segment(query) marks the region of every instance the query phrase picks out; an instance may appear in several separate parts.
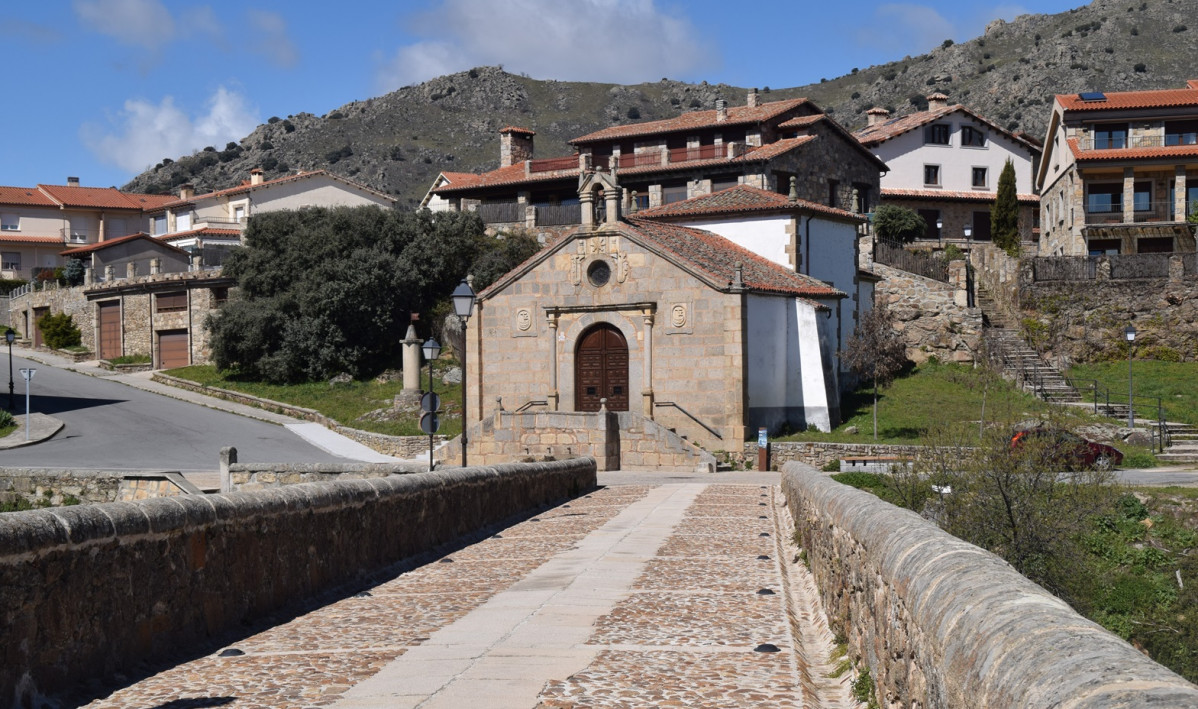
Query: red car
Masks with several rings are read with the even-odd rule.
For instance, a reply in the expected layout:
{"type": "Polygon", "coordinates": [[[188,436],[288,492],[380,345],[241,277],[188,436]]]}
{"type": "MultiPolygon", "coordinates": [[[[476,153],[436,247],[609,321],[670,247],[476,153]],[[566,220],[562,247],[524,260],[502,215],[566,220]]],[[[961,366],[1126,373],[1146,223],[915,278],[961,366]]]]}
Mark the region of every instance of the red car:
{"type": "Polygon", "coordinates": [[[1047,460],[1055,467],[1068,470],[1087,469],[1110,470],[1122,463],[1123,455],[1119,450],[1109,445],[1087,440],[1065,429],[1041,428],[1034,428],[1015,432],[1011,440],[1012,450],[1030,441],[1043,446],[1047,460]]]}

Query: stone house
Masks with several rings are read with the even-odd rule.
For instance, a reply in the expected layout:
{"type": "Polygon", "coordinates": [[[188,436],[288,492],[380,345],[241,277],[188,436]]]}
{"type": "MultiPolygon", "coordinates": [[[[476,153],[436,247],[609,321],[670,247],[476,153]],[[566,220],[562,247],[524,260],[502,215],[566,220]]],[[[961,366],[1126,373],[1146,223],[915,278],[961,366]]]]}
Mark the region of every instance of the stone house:
{"type": "Polygon", "coordinates": [[[141,274],[189,271],[192,266],[190,255],[181,249],[143,233],[139,233],[65,250],[59,253],[64,258],[82,261],[92,282],[110,281],[117,277],[130,277],[141,274]]]}
{"type": "Polygon", "coordinates": [[[881,203],[906,207],[920,213],[927,225],[927,233],[915,243],[937,248],[950,243],[990,242],[990,212],[997,196],[998,179],[1007,160],[1015,166],[1021,240],[1034,251],[1039,232],[1039,200],[1034,191],[1034,172],[1040,160],[1041,148],[1029,137],[1006,130],[961,104],[949,104],[946,94],[935,93],[927,97],[929,109],[893,118],[882,108],[868,110],[868,125],[853,134],[891,169],[881,177],[881,203]]]}
{"type": "Polygon", "coordinates": [[[1195,252],[1194,233],[1186,223],[1186,216],[1198,210],[1198,80],[1190,80],[1185,88],[1105,93],[1100,91],[1055,95],[1045,142],[1045,156],[1035,177],[1041,196],[1043,234],[1040,256],[1195,252]]]}
{"type": "MultiPolygon", "coordinates": [[[[877,199],[880,173],[887,166],[812,102],[803,98],[763,103],[754,89],[743,106],[728,107],[721,99],[714,110],[688,112],[674,118],[609,127],[571,140],[576,152],[568,156],[534,160],[534,130],[509,125],[500,131],[500,168],[480,174],[441,172],[421,204],[433,210],[474,210],[494,229],[526,228],[545,242],[570,234],[580,223],[578,184],[589,169],[605,170],[619,191],[618,207],[626,214],[631,208],[650,209],[742,185],[787,195],[794,181],[798,198],[846,211],[867,212],[877,199]]],[[[601,222],[605,201],[592,203],[601,222]]]]}
{"type": "Polygon", "coordinates": [[[81,187],[78,178],[70,177],[67,185],[52,185],[40,184],[35,187],[0,187],[0,278],[32,280],[42,269],[53,269],[63,264],[60,254],[64,247],[87,245],[145,230],[144,211],[174,199],[170,196],[148,195],[122,192],[114,188],[81,187]]]}
{"type": "Polygon", "coordinates": [[[148,217],[148,233],[200,258],[202,267],[219,266],[230,249],[240,246],[247,219],[254,214],[313,206],[361,206],[374,205],[391,209],[395,204],[395,199],[360,184],[322,170],[302,172],[266,181],[262,169],[253,169],[248,180],[235,187],[196,196],[191,185],[180,186],[178,195],[146,212],[148,217]]]}
{"type": "Polygon", "coordinates": [[[782,427],[828,429],[839,421],[838,385],[833,355],[837,334],[831,317],[847,294],[820,281],[764,257],[711,232],[658,220],[619,216],[620,193],[606,172],[588,174],[580,191],[583,224],[480,292],[467,332],[467,422],[475,455],[498,454],[503,445],[495,431],[485,436],[483,423],[500,411],[620,412],[619,427],[639,430],[657,423],[707,448],[739,450],[746,437],[760,426],[775,431],[782,427]],[[604,221],[593,221],[592,182],[605,185],[604,221]]]}

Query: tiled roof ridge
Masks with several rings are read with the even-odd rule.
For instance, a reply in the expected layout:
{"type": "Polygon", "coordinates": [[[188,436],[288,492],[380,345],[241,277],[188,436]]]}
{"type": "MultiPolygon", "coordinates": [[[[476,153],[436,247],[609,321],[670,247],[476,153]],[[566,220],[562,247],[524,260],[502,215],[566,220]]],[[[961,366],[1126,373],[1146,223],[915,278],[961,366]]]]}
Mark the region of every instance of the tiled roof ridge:
{"type": "Polygon", "coordinates": [[[185,251],[152,236],[144,232],[138,232],[133,234],[64,250],[59,255],[72,255],[86,253],[90,253],[113,246],[139,239],[147,239],[153,242],[182,253],[186,253],[185,251]]]}
{"type": "Polygon", "coordinates": [[[1067,111],[1080,111],[1110,109],[1141,108],[1198,105],[1198,80],[1189,80],[1184,87],[1168,89],[1151,89],[1110,92],[1094,92],[1103,94],[1104,99],[1088,101],[1081,99],[1080,93],[1055,94],[1053,99],[1067,111]]]}
{"type": "Polygon", "coordinates": [[[727,108],[727,119],[718,121],[719,109],[686,112],[670,118],[608,127],[567,141],[570,145],[594,142],[617,138],[627,138],[644,135],[653,135],[703,127],[737,125],[756,123],[770,120],[780,114],[809,102],[808,98],[796,98],[764,103],[757,106],[731,106],[727,108]]]}
{"type": "Polygon", "coordinates": [[[689,199],[636,212],[632,217],[648,219],[723,214],[757,211],[797,210],[814,211],[861,221],[864,217],[841,209],[803,199],[790,200],[787,196],[754,186],[741,184],[720,191],[694,197],[689,199]],[[743,195],[761,200],[753,203],[751,199],[746,199],[739,205],[734,201],[743,195]],[[720,199],[733,203],[719,203],[720,199]]]}
{"type": "MultiPolygon", "coordinates": [[[[884,188],[880,191],[882,196],[897,197],[906,197],[924,199],[934,199],[990,201],[996,198],[997,191],[982,190],[970,191],[910,188],[884,188]]],[[[1029,193],[1017,193],[1017,200],[1021,202],[1039,202],[1039,196],[1029,193]]]]}
{"type": "Polygon", "coordinates": [[[974,119],[1007,136],[1011,139],[1027,146],[1039,152],[1041,148],[1025,138],[997,124],[961,103],[957,103],[938,108],[909,113],[879,124],[860,129],[852,134],[864,145],[869,146],[883,143],[957,111],[964,112],[974,119]],[[885,130],[888,126],[892,130],[885,130]]]}

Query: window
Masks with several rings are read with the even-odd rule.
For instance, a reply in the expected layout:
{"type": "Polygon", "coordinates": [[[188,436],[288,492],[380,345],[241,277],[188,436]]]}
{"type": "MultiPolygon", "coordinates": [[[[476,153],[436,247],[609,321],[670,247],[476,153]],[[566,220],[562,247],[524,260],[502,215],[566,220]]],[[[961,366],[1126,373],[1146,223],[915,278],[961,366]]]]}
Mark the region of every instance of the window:
{"type": "Polygon", "coordinates": [[[739,180],[738,175],[717,175],[711,177],[711,189],[712,193],[738,186],[739,180]]]}
{"type": "Polygon", "coordinates": [[[244,220],[245,216],[245,208],[240,206],[234,208],[234,213],[233,217],[236,222],[240,223],[244,220]]]}
{"type": "Polygon", "coordinates": [[[1111,213],[1122,212],[1122,183],[1117,183],[1088,185],[1087,192],[1086,209],[1087,213],[1111,213]]]}
{"type": "Polygon", "coordinates": [[[941,211],[932,209],[919,209],[917,214],[925,220],[926,228],[924,238],[930,240],[939,241],[941,237],[941,228],[936,225],[941,219],[941,211]]]}
{"type": "Polygon", "coordinates": [[[80,243],[85,243],[87,240],[87,229],[80,224],[72,221],[69,228],[69,238],[71,242],[80,243]]]}
{"type": "Polygon", "coordinates": [[[1096,125],[1093,129],[1093,145],[1094,149],[1121,149],[1127,147],[1127,124],[1108,124],[1106,125],[1096,125]]]}
{"type": "Polygon", "coordinates": [[[974,211],[972,220],[973,224],[972,239],[976,241],[989,241],[991,238],[991,220],[989,211],[974,211]]]}
{"type": "Polygon", "coordinates": [[[662,204],[669,204],[686,200],[687,198],[687,187],[684,185],[676,186],[663,186],[662,191],[662,204]]]}
{"type": "Polygon", "coordinates": [[[229,289],[225,286],[220,288],[214,288],[210,289],[211,295],[213,300],[213,304],[218,306],[223,304],[228,301],[229,293],[229,289]]]}
{"type": "Polygon", "coordinates": [[[1137,182],[1134,184],[1133,203],[1135,211],[1148,211],[1152,210],[1152,184],[1149,180],[1142,182],[1137,182]]]}
{"type": "Polygon", "coordinates": [[[604,260],[595,260],[588,268],[587,274],[589,282],[596,287],[601,287],[607,284],[610,279],[611,273],[610,267],[604,260]]]}
{"type": "Polygon", "coordinates": [[[988,187],[988,169],[985,167],[972,167],[972,187],[977,188],[984,188],[988,187]]]}
{"type": "Polygon", "coordinates": [[[857,183],[854,187],[857,205],[856,206],[860,213],[869,213],[873,211],[872,192],[870,186],[857,183]]]}
{"type": "Polygon", "coordinates": [[[1149,238],[1139,238],[1136,242],[1136,253],[1172,253],[1174,250],[1173,237],[1151,237],[1149,238]]]}
{"type": "Polygon", "coordinates": [[[828,205],[832,207],[839,207],[839,182],[836,180],[828,180],[828,205]]]}
{"type": "Polygon", "coordinates": [[[962,146],[973,147],[986,147],[986,136],[985,132],[971,126],[963,126],[961,132],[961,138],[962,146]]]}
{"type": "Polygon", "coordinates": [[[928,186],[940,186],[940,165],[924,165],[924,184],[928,186]]]}
{"type": "Polygon", "coordinates": [[[180,292],[164,293],[156,296],[156,313],[183,312],[187,310],[187,294],[184,290],[180,292]]]}
{"type": "Polygon", "coordinates": [[[179,214],[176,218],[176,231],[178,232],[191,230],[192,214],[188,213],[186,214],[179,214]]]}
{"type": "Polygon", "coordinates": [[[20,218],[16,215],[4,214],[0,216],[0,231],[20,231],[20,218]]]}
{"type": "Polygon", "coordinates": [[[7,271],[17,271],[21,270],[21,253],[17,252],[4,252],[0,254],[0,268],[7,271]]]}
{"type": "Polygon", "coordinates": [[[950,145],[950,126],[947,124],[933,124],[925,127],[924,134],[924,140],[925,144],[950,145]]]}
{"type": "Polygon", "coordinates": [[[1194,145],[1198,144],[1198,120],[1185,120],[1181,121],[1165,121],[1165,145],[1169,146],[1180,145],[1194,145]]]}
{"type": "Polygon", "coordinates": [[[153,217],[152,224],[152,231],[154,235],[158,235],[165,234],[167,229],[167,219],[165,215],[166,214],[153,217]]]}
{"type": "Polygon", "coordinates": [[[1117,255],[1120,253],[1121,241],[1118,239],[1091,239],[1088,244],[1088,256],[1117,255]]]}
{"type": "Polygon", "coordinates": [[[774,171],[775,183],[775,192],[784,195],[789,195],[791,179],[796,176],[792,173],[783,171],[774,171]]]}

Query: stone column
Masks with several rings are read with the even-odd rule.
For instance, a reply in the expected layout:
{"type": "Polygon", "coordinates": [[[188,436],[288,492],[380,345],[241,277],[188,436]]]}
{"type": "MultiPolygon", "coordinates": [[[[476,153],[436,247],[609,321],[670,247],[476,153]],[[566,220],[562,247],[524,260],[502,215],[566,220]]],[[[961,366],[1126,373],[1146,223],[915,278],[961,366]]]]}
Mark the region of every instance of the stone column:
{"type": "Polygon", "coordinates": [[[115,270],[113,265],[109,264],[104,267],[104,280],[107,282],[111,282],[115,277],[115,270]]]}
{"type": "Polygon", "coordinates": [[[150,275],[155,275],[161,272],[161,259],[156,257],[150,260],[150,275]]]}
{"type": "Polygon", "coordinates": [[[558,386],[558,341],[557,341],[559,318],[558,314],[554,312],[549,312],[546,317],[549,330],[549,339],[551,347],[550,366],[550,391],[547,397],[549,410],[554,411],[559,410],[560,396],[558,386]]]}
{"type": "Polygon", "coordinates": [[[652,384],[653,340],[654,310],[647,308],[642,311],[643,325],[643,341],[644,349],[642,378],[643,384],[642,394],[643,415],[647,418],[653,420],[654,393],[652,384]]]}
{"type": "Polygon", "coordinates": [[[1124,168],[1122,198],[1123,222],[1127,223],[1131,223],[1135,221],[1134,214],[1134,168],[1124,168]]]}
{"type": "Polygon", "coordinates": [[[94,276],[92,267],[90,261],[84,261],[83,286],[89,286],[93,285],[93,280],[94,276]]]}
{"type": "Polygon", "coordinates": [[[619,191],[613,188],[609,188],[604,190],[605,205],[606,209],[605,224],[617,224],[619,221],[620,213],[619,209],[620,197],[619,191]]]}
{"type": "Polygon", "coordinates": [[[404,338],[401,342],[402,350],[403,388],[400,394],[395,397],[395,405],[399,405],[419,400],[420,395],[421,343],[415,332],[414,325],[410,324],[404,338]]]}
{"type": "Polygon", "coordinates": [[[130,262],[126,264],[126,278],[133,279],[137,274],[137,266],[135,262],[130,262]]]}
{"type": "Polygon", "coordinates": [[[1175,166],[1175,177],[1174,192],[1175,202],[1174,207],[1175,221],[1183,222],[1186,221],[1188,215],[1187,210],[1188,205],[1186,200],[1187,190],[1187,180],[1186,167],[1184,164],[1175,166]]]}
{"type": "Polygon", "coordinates": [[[579,194],[581,211],[581,226],[584,228],[593,228],[594,224],[594,196],[593,191],[588,189],[579,194]]]}
{"type": "Polygon", "coordinates": [[[238,456],[236,447],[225,447],[220,450],[219,463],[220,489],[222,493],[228,493],[233,492],[233,487],[231,478],[230,465],[238,463],[238,456]]]}

